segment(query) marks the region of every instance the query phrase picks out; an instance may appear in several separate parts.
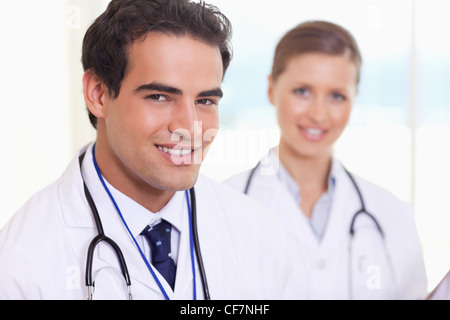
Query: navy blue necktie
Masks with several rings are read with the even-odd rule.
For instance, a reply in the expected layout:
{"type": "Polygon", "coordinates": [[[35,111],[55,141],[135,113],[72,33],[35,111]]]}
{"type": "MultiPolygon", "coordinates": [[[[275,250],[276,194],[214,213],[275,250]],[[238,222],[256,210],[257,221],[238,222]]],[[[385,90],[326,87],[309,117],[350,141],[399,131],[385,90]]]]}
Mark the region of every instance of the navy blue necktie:
{"type": "Polygon", "coordinates": [[[176,270],[176,266],[173,259],[171,257],[171,231],[172,225],[168,222],[162,219],[161,222],[151,227],[148,226],[140,233],[145,236],[150,246],[151,252],[151,263],[167,281],[173,290],[174,289],[176,270]]]}

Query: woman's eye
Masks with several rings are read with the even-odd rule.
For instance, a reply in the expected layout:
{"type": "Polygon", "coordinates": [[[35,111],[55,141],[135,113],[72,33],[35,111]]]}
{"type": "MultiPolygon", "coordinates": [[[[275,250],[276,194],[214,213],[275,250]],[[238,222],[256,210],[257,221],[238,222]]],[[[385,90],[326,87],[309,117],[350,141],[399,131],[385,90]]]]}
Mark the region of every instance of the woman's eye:
{"type": "Polygon", "coordinates": [[[295,94],[302,96],[308,96],[310,92],[308,88],[304,88],[304,87],[302,88],[298,88],[294,90],[295,94]]]}
{"type": "Polygon", "coordinates": [[[331,95],[333,100],[339,101],[343,101],[346,100],[346,97],[343,95],[339,93],[332,93],[332,95],[331,95]]]}

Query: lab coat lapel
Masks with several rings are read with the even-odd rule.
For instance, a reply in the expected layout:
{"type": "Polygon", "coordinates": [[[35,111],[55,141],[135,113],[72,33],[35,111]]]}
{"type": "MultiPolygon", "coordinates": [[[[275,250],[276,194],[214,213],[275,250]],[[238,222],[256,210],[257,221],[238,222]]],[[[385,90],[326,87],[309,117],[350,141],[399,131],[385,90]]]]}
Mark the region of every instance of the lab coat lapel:
{"type": "Polygon", "coordinates": [[[280,208],[280,215],[289,215],[289,219],[284,221],[290,221],[290,227],[294,229],[293,233],[297,238],[301,238],[312,246],[316,251],[320,243],[309,224],[308,218],[305,215],[300,208],[299,204],[295,202],[295,201],[287,189],[285,185],[281,183],[277,177],[274,177],[273,185],[276,185],[276,192],[272,193],[273,200],[278,203],[274,206],[280,208]]]}
{"type": "MultiPolygon", "coordinates": [[[[230,236],[229,230],[224,227],[228,224],[221,220],[228,214],[214,200],[214,191],[209,188],[200,178],[195,187],[196,192],[197,214],[197,225],[200,248],[203,260],[206,276],[210,291],[211,299],[229,294],[222,291],[213,291],[218,288],[229,288],[229,279],[228,274],[234,275],[239,269],[239,265],[236,256],[236,252],[234,248],[229,245],[227,241],[230,236]]],[[[183,249],[184,265],[184,277],[189,280],[185,282],[181,291],[176,293],[176,298],[192,299],[193,295],[192,281],[192,271],[189,247],[189,243],[183,243],[184,248],[180,248],[180,254],[183,249]],[[183,293],[184,297],[178,296],[183,293]]],[[[197,252],[195,252],[196,274],[196,287],[197,299],[201,300],[204,299],[203,288],[198,262],[197,252]]],[[[184,241],[188,241],[189,234],[186,230],[184,241]]],[[[187,221],[185,225],[187,228],[187,221]]]]}
{"type": "Polygon", "coordinates": [[[315,251],[320,244],[309,225],[308,220],[301,210],[299,206],[292,197],[288,189],[279,179],[277,175],[279,168],[279,164],[278,155],[272,149],[266,161],[272,165],[270,170],[266,170],[266,175],[260,168],[253,176],[254,181],[249,190],[249,194],[256,199],[265,204],[270,208],[285,221],[290,221],[288,228],[296,239],[302,239],[313,246],[315,251]]]}
{"type": "Polygon", "coordinates": [[[180,241],[178,253],[177,269],[176,274],[175,287],[175,291],[174,298],[177,299],[189,300],[193,299],[193,277],[191,260],[190,249],[190,244],[189,221],[187,214],[187,206],[185,201],[182,209],[186,214],[182,214],[182,229],[180,233],[180,241]]]}
{"type": "Polygon", "coordinates": [[[88,204],[84,194],[83,186],[83,182],[79,165],[79,161],[78,156],[73,159],[64,173],[61,178],[58,189],[58,197],[60,201],[63,216],[65,223],[68,227],[85,228],[95,228],[95,223],[93,218],[88,204]]]}

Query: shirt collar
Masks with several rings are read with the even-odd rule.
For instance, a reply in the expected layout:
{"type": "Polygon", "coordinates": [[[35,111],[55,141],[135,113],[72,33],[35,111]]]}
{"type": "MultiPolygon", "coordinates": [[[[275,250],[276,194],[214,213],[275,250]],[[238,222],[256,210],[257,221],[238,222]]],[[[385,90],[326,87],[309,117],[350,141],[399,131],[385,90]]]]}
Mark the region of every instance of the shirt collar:
{"type": "Polygon", "coordinates": [[[162,219],[163,219],[170,223],[180,232],[182,231],[183,214],[187,212],[186,205],[184,201],[184,191],[176,191],[167,204],[159,211],[154,213],[144,207],[132,199],[116,189],[105,180],[106,184],[117,203],[127,224],[134,236],[138,236],[144,229],[148,225],[153,225],[157,223],[162,219]]]}
{"type": "MultiPolygon", "coordinates": [[[[279,169],[277,172],[277,176],[279,180],[286,186],[290,193],[295,199],[296,203],[300,203],[300,187],[281,162],[279,164],[279,169]]],[[[332,156],[330,171],[328,177],[328,188],[326,192],[326,196],[331,198],[334,192],[336,181],[336,176],[337,160],[332,156]]]]}

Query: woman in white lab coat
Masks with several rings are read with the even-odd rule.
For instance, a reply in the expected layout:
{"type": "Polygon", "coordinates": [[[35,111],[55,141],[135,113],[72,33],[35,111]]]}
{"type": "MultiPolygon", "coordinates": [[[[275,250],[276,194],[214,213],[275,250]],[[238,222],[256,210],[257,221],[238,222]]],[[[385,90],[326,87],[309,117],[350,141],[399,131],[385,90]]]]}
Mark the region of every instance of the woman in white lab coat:
{"type": "Polygon", "coordinates": [[[289,31],[280,41],[275,52],[272,72],[269,78],[268,97],[276,110],[281,133],[280,143],[252,170],[241,173],[229,179],[227,183],[246,193],[272,209],[283,218],[286,225],[297,238],[293,255],[305,264],[297,267],[296,272],[305,275],[310,299],[420,299],[426,296],[426,278],[421,248],[410,207],[385,190],[355,175],[349,173],[332,154],[332,146],[346,127],[358,89],[361,58],[357,44],[350,33],[338,25],[322,21],[312,21],[303,23],[289,31]]]}

